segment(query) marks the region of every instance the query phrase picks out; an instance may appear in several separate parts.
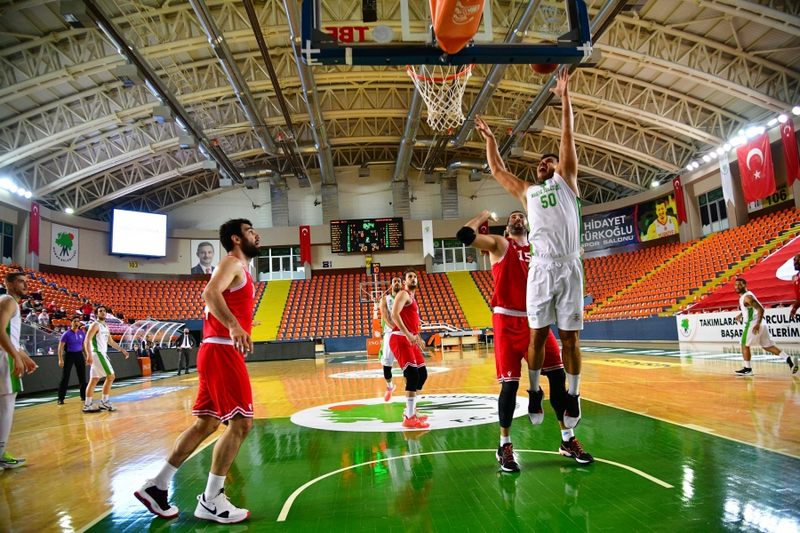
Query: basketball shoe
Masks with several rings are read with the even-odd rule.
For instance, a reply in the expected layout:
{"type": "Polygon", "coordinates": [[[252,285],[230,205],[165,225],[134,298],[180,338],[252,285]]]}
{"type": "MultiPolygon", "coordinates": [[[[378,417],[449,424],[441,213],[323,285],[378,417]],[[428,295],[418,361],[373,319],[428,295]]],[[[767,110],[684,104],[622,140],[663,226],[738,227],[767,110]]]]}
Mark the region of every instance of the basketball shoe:
{"type": "Polygon", "coordinates": [[[152,513],[162,518],[171,519],[178,517],[179,509],[175,506],[170,505],[168,499],[168,492],[157,487],[153,481],[148,479],[138,490],[134,492],[134,496],[152,513]]]}
{"type": "Polygon", "coordinates": [[[585,452],[577,439],[573,436],[566,442],[562,441],[559,450],[560,455],[573,458],[577,462],[581,464],[588,464],[594,462],[594,458],[589,453],[585,452]]]}
{"type": "Polygon", "coordinates": [[[0,468],[5,469],[15,469],[24,466],[27,460],[23,458],[16,458],[12,456],[6,451],[0,458],[0,468]]]}
{"type": "Polygon", "coordinates": [[[748,368],[744,367],[743,368],[734,372],[737,376],[752,376],[753,374],[752,368],[748,368]]]}
{"type": "Polygon", "coordinates": [[[564,424],[566,427],[571,429],[577,426],[581,418],[580,403],[580,396],[567,393],[565,399],[566,407],[564,413],[564,424]]]}
{"type": "Polygon", "coordinates": [[[396,384],[395,383],[391,383],[391,387],[387,386],[384,396],[384,401],[387,402],[391,400],[393,392],[394,392],[396,388],[396,384]]]}
{"type": "Polygon", "coordinates": [[[213,521],[226,524],[240,522],[248,518],[250,514],[248,510],[235,507],[229,500],[223,488],[217,496],[212,499],[206,500],[204,492],[197,496],[198,504],[193,515],[197,518],[213,521]]]}
{"type": "Polygon", "coordinates": [[[93,403],[88,405],[85,404],[82,410],[85,413],[95,413],[100,411],[100,407],[97,404],[93,403]]]}
{"type": "Polygon", "coordinates": [[[529,397],[528,414],[531,424],[538,425],[543,423],[544,414],[542,404],[544,394],[542,389],[541,388],[535,393],[529,390],[528,389],[529,397]]]}
{"type": "Polygon", "coordinates": [[[408,417],[404,415],[404,418],[402,424],[403,428],[416,429],[425,429],[431,426],[428,423],[423,421],[416,416],[408,417]]]}
{"type": "Polygon", "coordinates": [[[501,470],[505,472],[520,472],[519,466],[515,459],[515,455],[513,450],[513,446],[511,443],[507,443],[497,448],[496,457],[500,465],[501,470]]]}
{"type": "Polygon", "coordinates": [[[114,408],[109,400],[101,400],[101,401],[99,405],[99,409],[111,412],[112,411],[116,411],[116,408],[114,408]]]}

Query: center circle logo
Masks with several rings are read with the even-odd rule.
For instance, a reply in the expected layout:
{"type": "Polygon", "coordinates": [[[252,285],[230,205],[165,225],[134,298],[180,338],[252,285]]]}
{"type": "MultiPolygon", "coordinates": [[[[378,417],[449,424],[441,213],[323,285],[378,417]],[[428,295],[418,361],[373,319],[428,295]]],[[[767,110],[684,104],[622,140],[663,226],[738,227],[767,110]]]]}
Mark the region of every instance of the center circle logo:
{"type": "MultiPolygon", "coordinates": [[[[291,415],[291,421],[297,425],[314,429],[349,432],[402,432],[410,430],[402,427],[403,414],[406,404],[404,394],[398,389],[395,400],[386,403],[382,398],[372,398],[332,403],[303,410],[291,415]]],[[[494,423],[498,422],[497,395],[463,394],[423,394],[418,396],[417,407],[419,413],[427,415],[431,430],[463,427],[494,423]]],[[[527,414],[527,398],[517,397],[514,413],[515,418],[527,414]]]]}

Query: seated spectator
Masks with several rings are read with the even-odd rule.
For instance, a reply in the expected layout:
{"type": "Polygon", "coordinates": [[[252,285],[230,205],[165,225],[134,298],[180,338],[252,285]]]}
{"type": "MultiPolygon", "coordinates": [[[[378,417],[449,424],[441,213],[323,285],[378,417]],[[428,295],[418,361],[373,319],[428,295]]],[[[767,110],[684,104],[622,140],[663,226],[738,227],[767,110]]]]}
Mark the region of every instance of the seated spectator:
{"type": "Polygon", "coordinates": [[[30,325],[34,326],[38,325],[38,317],[36,313],[32,311],[30,312],[29,312],[25,318],[25,322],[29,324],[30,325]]]}
{"type": "Polygon", "coordinates": [[[58,310],[53,313],[53,318],[56,319],[65,319],[66,317],[66,312],[64,308],[65,307],[60,307],[58,310]]]}
{"type": "Polygon", "coordinates": [[[22,303],[21,307],[22,311],[26,311],[30,312],[31,311],[33,307],[29,299],[26,299],[22,301],[22,303]]]}
{"type": "Polygon", "coordinates": [[[50,318],[48,313],[46,309],[42,309],[38,316],[38,322],[40,327],[45,328],[50,328],[50,318]]]}
{"type": "Polygon", "coordinates": [[[41,302],[42,300],[42,296],[41,292],[37,291],[29,293],[31,297],[34,301],[38,301],[41,302]]]}
{"type": "Polygon", "coordinates": [[[48,314],[52,314],[56,312],[57,308],[56,303],[55,301],[51,301],[46,307],[48,314]]]}
{"type": "Polygon", "coordinates": [[[83,317],[83,321],[88,321],[90,318],[94,308],[88,299],[84,299],[82,305],[79,310],[83,317]]]}

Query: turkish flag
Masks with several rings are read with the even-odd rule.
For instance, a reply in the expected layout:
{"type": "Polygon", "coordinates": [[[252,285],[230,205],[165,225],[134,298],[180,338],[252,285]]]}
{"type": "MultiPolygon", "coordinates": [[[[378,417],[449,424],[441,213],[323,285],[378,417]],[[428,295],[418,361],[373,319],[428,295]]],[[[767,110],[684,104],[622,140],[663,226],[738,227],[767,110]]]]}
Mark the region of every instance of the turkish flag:
{"type": "MultiPolygon", "coordinates": [[[[489,233],[489,226],[488,221],[489,220],[485,221],[480,225],[478,229],[478,233],[482,235],[488,235],[489,233]]],[[[488,254],[488,251],[481,251],[482,254],[488,254]]]]}
{"type": "Polygon", "coordinates": [[[687,218],[685,204],[685,200],[680,176],[673,178],[673,187],[675,200],[677,211],[677,218],[680,223],[687,223],[687,218]]]}
{"type": "Polygon", "coordinates": [[[299,227],[300,255],[300,262],[303,264],[307,263],[311,263],[311,247],[310,230],[310,226],[304,225],[299,227]]]}
{"type": "Polygon", "coordinates": [[[40,216],[40,205],[34,201],[31,205],[30,215],[28,253],[33,253],[39,256],[40,216]]]}
{"type": "Polygon", "coordinates": [[[793,125],[790,120],[785,123],[780,125],[780,130],[784,154],[787,170],[787,184],[790,188],[795,180],[800,180],[800,157],[798,154],[798,146],[793,125]]]}
{"type": "Polygon", "coordinates": [[[776,186],[770,148],[769,135],[765,133],[746,144],[737,148],[737,157],[744,197],[747,203],[762,199],[776,192],[776,186]]]}

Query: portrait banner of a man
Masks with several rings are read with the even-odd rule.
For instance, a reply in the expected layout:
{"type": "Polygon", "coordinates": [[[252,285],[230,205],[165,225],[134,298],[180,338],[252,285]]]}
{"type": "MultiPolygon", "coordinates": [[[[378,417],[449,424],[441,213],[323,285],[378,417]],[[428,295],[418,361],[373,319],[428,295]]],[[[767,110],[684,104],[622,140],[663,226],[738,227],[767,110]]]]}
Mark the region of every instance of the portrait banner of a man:
{"type": "Polygon", "coordinates": [[[191,240],[190,249],[191,250],[190,257],[190,273],[194,275],[203,274],[208,275],[212,274],[220,259],[221,244],[216,240],[191,240]]]}

